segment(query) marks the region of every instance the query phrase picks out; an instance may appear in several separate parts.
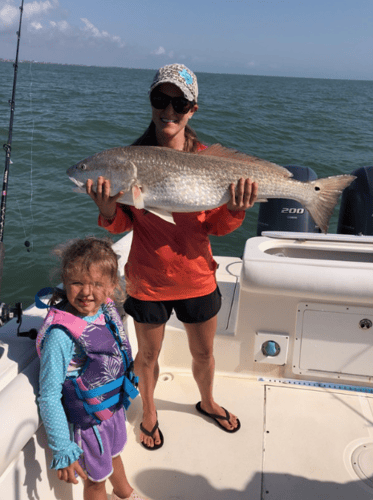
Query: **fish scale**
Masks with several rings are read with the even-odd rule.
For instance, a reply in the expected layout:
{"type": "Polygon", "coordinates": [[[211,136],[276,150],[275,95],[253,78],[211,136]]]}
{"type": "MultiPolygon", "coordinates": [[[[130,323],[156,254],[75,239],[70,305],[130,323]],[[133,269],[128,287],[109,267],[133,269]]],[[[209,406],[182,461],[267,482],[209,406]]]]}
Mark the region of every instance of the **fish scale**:
{"type": "Polygon", "coordinates": [[[270,162],[215,144],[197,153],[186,153],[167,148],[144,146],[131,146],[109,149],[80,161],[67,170],[68,177],[78,186],[78,190],[85,192],[86,181],[91,178],[96,186],[99,175],[111,181],[111,196],[123,190],[123,194],[117,202],[146,209],[172,222],[172,212],[192,212],[212,209],[227,203],[230,198],[229,186],[242,178],[258,182],[258,201],[265,201],[270,198],[286,198],[295,200],[302,204],[310,213],[315,222],[323,232],[327,232],[330,218],[341,193],[356,177],[349,175],[334,176],[307,182],[301,182],[292,178],[292,174],[285,168],[270,162]]]}

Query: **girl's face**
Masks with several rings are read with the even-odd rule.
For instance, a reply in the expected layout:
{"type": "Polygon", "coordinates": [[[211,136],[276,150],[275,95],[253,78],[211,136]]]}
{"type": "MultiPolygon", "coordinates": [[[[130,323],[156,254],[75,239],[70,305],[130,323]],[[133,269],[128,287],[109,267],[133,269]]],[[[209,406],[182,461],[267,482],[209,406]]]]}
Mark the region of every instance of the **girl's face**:
{"type": "MultiPolygon", "coordinates": [[[[163,142],[182,134],[184,137],[184,130],[189,120],[198,109],[198,105],[196,104],[185,114],[175,112],[175,111],[171,103],[164,109],[157,109],[152,106],[152,119],[156,127],[156,134],[159,145],[162,145],[163,142]]],[[[182,91],[176,86],[170,83],[162,83],[155,89],[171,97],[176,97],[183,96],[182,91]]]]}
{"type": "Polygon", "coordinates": [[[73,313],[85,316],[94,316],[98,311],[100,307],[115,289],[115,285],[109,276],[103,273],[98,265],[92,264],[89,271],[83,270],[77,266],[67,274],[64,284],[68,300],[73,309],[73,313]]]}

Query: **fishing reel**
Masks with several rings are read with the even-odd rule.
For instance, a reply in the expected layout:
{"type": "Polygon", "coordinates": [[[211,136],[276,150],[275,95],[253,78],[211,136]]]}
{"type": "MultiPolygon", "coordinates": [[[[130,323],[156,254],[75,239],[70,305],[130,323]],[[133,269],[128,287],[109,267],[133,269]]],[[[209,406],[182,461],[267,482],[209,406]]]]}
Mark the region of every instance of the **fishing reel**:
{"type": "Polygon", "coordinates": [[[12,307],[8,304],[1,302],[0,305],[0,326],[4,325],[6,323],[12,319],[17,317],[17,323],[20,323],[22,315],[22,303],[16,303],[14,307],[12,307]]]}
{"type": "Polygon", "coordinates": [[[27,337],[33,340],[35,340],[38,332],[34,327],[28,331],[24,332],[20,332],[20,327],[21,329],[23,311],[22,307],[22,303],[19,302],[13,307],[8,304],[1,302],[0,305],[0,327],[9,321],[15,318],[18,324],[17,335],[19,337],[27,337]]]}

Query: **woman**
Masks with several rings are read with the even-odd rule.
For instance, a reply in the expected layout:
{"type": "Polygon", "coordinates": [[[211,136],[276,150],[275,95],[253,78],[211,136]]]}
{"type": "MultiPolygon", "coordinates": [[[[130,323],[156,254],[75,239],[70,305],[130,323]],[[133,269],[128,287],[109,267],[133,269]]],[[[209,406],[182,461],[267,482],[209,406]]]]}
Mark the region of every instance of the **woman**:
{"type": "MultiPolygon", "coordinates": [[[[195,406],[199,412],[212,418],[227,432],[236,432],[240,427],[239,419],[216,403],[213,396],[214,359],[213,354],[213,343],[217,325],[217,314],[221,305],[221,297],[215,279],[215,272],[217,265],[212,256],[208,234],[224,235],[238,228],[244,219],[246,209],[252,207],[257,197],[257,184],[243,179],[230,186],[230,201],[225,205],[213,210],[191,213],[173,213],[175,226],[150,213],[128,206],[118,205],[116,201],[122,193],[110,197],[110,182],[102,177],[98,179],[96,192],[92,191],[93,181],[87,180],[87,191],[100,209],[99,225],[114,234],[133,229],[133,242],[125,270],[128,298],[124,305],[125,311],[133,317],[138,341],[138,353],[135,360],[135,371],[140,380],[139,388],[143,403],[143,419],[140,428],[140,440],[145,448],[155,450],[163,446],[163,436],[158,426],[157,415],[154,399],[154,392],[159,373],[158,358],[163,340],[166,323],[174,309],[177,316],[184,324],[193,361],[192,370],[201,395],[201,401],[195,406]]],[[[172,64],[159,69],[150,87],[150,100],[152,108],[152,121],[147,130],[133,145],[156,145],[193,153],[205,149],[188,123],[198,109],[198,89],[196,75],[183,65],[172,64]]]]}

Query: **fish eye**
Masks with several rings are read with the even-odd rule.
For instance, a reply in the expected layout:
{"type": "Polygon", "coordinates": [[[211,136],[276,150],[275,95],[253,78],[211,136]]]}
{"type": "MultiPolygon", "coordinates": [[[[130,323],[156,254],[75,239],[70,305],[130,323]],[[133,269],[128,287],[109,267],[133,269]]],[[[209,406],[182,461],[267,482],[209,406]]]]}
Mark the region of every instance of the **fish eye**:
{"type": "Polygon", "coordinates": [[[80,169],[82,170],[86,170],[87,169],[87,165],[83,163],[83,164],[80,165],[80,169]]]}

